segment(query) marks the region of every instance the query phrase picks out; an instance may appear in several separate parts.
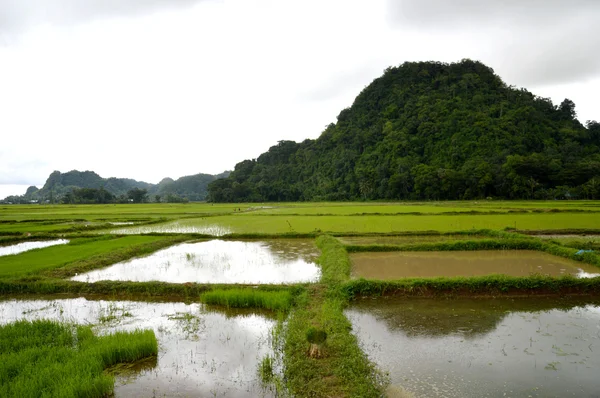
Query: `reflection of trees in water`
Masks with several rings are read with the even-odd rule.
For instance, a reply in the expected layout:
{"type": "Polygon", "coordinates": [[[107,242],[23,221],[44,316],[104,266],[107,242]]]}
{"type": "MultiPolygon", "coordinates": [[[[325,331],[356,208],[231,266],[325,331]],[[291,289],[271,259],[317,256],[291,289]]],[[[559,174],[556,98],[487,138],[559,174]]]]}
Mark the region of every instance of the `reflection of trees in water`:
{"type": "Polygon", "coordinates": [[[367,313],[384,322],[390,330],[400,330],[410,337],[436,337],[455,334],[467,337],[477,337],[493,331],[504,318],[514,312],[534,312],[554,310],[560,310],[567,311],[575,307],[591,304],[600,305],[600,299],[582,298],[572,298],[568,299],[531,297],[515,299],[474,299],[470,298],[450,299],[405,299],[393,298],[363,299],[352,304],[351,309],[363,313],[367,313]]]}
{"type": "Polygon", "coordinates": [[[203,313],[211,313],[223,315],[227,319],[233,319],[241,317],[246,317],[255,315],[260,316],[268,320],[277,321],[278,316],[277,312],[265,309],[255,308],[228,308],[223,306],[204,304],[203,313]]]}
{"type": "Polygon", "coordinates": [[[320,253],[313,240],[305,239],[273,239],[266,241],[261,241],[262,244],[270,250],[272,255],[282,260],[289,261],[294,261],[301,259],[307,262],[314,263],[319,255],[320,253]]]}
{"type": "Polygon", "coordinates": [[[105,370],[105,372],[111,375],[118,377],[122,383],[126,383],[130,380],[134,380],[139,374],[145,371],[149,371],[155,369],[158,364],[158,356],[152,356],[130,363],[124,363],[115,365],[105,370]]]}

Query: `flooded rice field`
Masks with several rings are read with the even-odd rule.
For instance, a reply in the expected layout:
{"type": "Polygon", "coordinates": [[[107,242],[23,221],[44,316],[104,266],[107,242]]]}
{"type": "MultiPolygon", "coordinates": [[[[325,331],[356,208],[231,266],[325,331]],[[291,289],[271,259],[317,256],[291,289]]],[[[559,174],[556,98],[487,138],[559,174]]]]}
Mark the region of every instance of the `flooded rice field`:
{"type": "Polygon", "coordinates": [[[31,250],[69,243],[69,240],[63,239],[58,239],[56,240],[40,241],[24,242],[8,246],[0,246],[0,256],[12,255],[17,254],[31,250]]]}
{"type": "Polygon", "coordinates": [[[456,241],[473,240],[490,239],[490,236],[478,235],[414,235],[416,236],[407,235],[405,236],[363,236],[339,237],[338,240],[347,245],[399,245],[410,244],[433,243],[456,241]]]}
{"type": "Polygon", "coordinates": [[[161,224],[146,225],[142,226],[112,229],[108,231],[101,231],[101,233],[122,234],[133,234],[156,233],[193,233],[217,236],[221,236],[229,234],[233,232],[230,228],[216,224],[214,225],[198,225],[198,221],[194,219],[190,220],[183,220],[161,224]]]}
{"type": "Polygon", "coordinates": [[[600,301],[534,299],[468,299],[446,300],[418,299],[364,299],[353,304],[346,312],[361,346],[370,358],[384,371],[389,372],[392,384],[389,391],[407,391],[417,397],[594,397],[600,396],[600,354],[600,301]]]}
{"type": "Polygon", "coordinates": [[[276,239],[268,241],[233,241],[213,240],[202,242],[181,244],[158,251],[151,255],[115,264],[106,268],[75,276],[73,280],[84,282],[94,282],[102,280],[143,281],[159,281],[177,283],[193,282],[202,283],[229,283],[274,284],[318,281],[321,269],[314,263],[319,252],[312,240],[296,239],[276,239]]]}
{"type": "Polygon", "coordinates": [[[270,331],[276,321],[264,315],[246,312],[230,312],[226,313],[210,311],[201,304],[188,304],[172,302],[155,303],[150,302],[90,300],[77,298],[73,299],[43,300],[38,299],[24,300],[9,299],[0,302],[0,323],[7,323],[23,319],[51,319],[82,324],[93,324],[95,332],[102,334],[110,333],[118,330],[153,329],[159,343],[158,358],[141,362],[116,375],[115,397],[215,397],[219,396],[234,397],[250,397],[271,396],[270,392],[262,390],[256,367],[264,356],[271,353],[270,342],[270,331]]]}
{"type": "Polygon", "coordinates": [[[578,277],[591,277],[600,276],[600,268],[590,265],[537,251],[523,250],[485,250],[479,251],[399,252],[370,252],[354,253],[350,255],[353,265],[352,276],[356,278],[361,277],[371,279],[390,280],[411,277],[438,277],[479,276],[495,274],[504,274],[512,276],[527,276],[537,274],[555,276],[572,275],[578,277]]]}

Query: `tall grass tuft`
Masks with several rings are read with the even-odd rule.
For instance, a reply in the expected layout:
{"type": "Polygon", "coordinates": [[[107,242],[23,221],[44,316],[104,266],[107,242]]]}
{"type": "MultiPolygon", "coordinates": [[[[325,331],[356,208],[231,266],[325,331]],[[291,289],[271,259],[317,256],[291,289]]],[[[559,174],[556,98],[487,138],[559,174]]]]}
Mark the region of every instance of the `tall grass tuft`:
{"type": "Polygon", "coordinates": [[[47,396],[52,397],[103,397],[111,394],[114,387],[114,379],[102,371],[108,367],[121,362],[130,362],[157,354],[158,345],[153,331],[135,331],[131,333],[122,332],[100,337],[95,336],[90,327],[65,324],[47,320],[20,321],[0,327],[0,396],[21,398],[47,396]]]}
{"type": "Polygon", "coordinates": [[[260,308],[278,311],[280,310],[285,311],[289,310],[293,302],[293,296],[288,290],[274,291],[267,291],[257,290],[253,288],[247,288],[245,289],[217,289],[205,292],[201,296],[201,301],[207,304],[218,305],[234,308],[260,308]]]}

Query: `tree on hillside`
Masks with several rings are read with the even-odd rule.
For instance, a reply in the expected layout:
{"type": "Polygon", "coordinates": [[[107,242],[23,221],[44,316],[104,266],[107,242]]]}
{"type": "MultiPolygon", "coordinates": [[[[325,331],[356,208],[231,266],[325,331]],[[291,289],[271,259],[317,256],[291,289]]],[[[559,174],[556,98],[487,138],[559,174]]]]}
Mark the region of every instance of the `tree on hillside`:
{"type": "Polygon", "coordinates": [[[147,195],[147,190],[145,189],[133,188],[127,192],[127,196],[129,199],[135,203],[142,203],[146,201],[147,195]]]}
{"type": "Polygon", "coordinates": [[[424,62],[407,62],[397,67],[391,67],[360,92],[352,105],[339,113],[337,123],[328,125],[318,139],[300,142],[280,141],[257,158],[238,163],[228,178],[214,180],[208,187],[210,202],[322,200],[441,200],[478,199],[490,197],[547,199],[596,197],[600,171],[600,124],[591,120],[584,126],[577,120],[574,101],[566,99],[557,107],[549,99],[536,96],[525,89],[507,85],[488,66],[476,61],[464,60],[458,63],[424,62]]]}

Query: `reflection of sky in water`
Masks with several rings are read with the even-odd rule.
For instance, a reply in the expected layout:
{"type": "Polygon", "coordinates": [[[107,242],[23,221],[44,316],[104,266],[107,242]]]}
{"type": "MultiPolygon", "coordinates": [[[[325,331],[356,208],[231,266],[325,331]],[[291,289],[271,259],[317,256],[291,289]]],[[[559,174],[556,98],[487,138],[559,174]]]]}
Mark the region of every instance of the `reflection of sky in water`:
{"type": "Polygon", "coordinates": [[[320,270],[312,261],[308,260],[300,247],[301,243],[289,243],[272,241],[276,243],[211,240],[213,241],[180,244],[157,252],[147,257],[139,258],[116,264],[107,268],[90,272],[76,276],[71,279],[84,282],[95,282],[101,280],[158,281],[178,283],[190,282],[209,283],[288,283],[317,281],[320,275],[320,270]]]}
{"type": "Polygon", "coordinates": [[[176,222],[171,222],[171,223],[151,225],[127,228],[122,228],[110,230],[110,234],[133,234],[156,233],[193,233],[217,236],[222,236],[233,232],[230,228],[219,225],[186,225],[186,223],[176,222]]]}
{"type": "Polygon", "coordinates": [[[581,269],[580,268],[576,276],[579,278],[594,278],[600,276],[600,273],[588,273],[581,269]]]}
{"type": "Polygon", "coordinates": [[[128,301],[90,301],[83,298],[52,300],[12,300],[0,301],[0,323],[6,323],[21,319],[31,320],[45,318],[95,325],[94,330],[99,334],[109,333],[117,330],[154,329],[159,343],[158,363],[156,368],[142,370],[139,376],[123,385],[117,378],[115,397],[146,396],[212,396],[254,397],[263,395],[256,369],[259,362],[265,355],[270,354],[270,331],[275,322],[259,315],[235,316],[229,317],[219,312],[208,312],[202,304],[132,302],[128,301]],[[101,324],[98,320],[114,314],[118,318],[101,324]]]}
{"type": "Polygon", "coordinates": [[[69,243],[69,241],[65,239],[58,239],[58,240],[27,242],[19,243],[14,245],[8,246],[0,247],[0,256],[12,255],[20,253],[34,249],[43,248],[51,246],[65,244],[69,243]]]}
{"type": "MultiPolygon", "coordinates": [[[[600,364],[600,307],[588,305],[566,311],[555,309],[545,311],[529,312],[510,311],[505,314],[489,332],[478,335],[468,335],[463,323],[453,324],[453,330],[441,335],[411,334],[401,328],[394,328],[370,311],[352,308],[345,312],[353,325],[353,329],[367,355],[383,370],[390,373],[392,384],[402,386],[419,397],[552,397],[575,396],[593,397],[600,392],[600,380],[597,375],[600,364]]],[[[480,316],[475,309],[472,316],[475,321],[480,316]]],[[[447,312],[452,310],[452,300],[449,300],[447,312]]],[[[422,321],[427,325],[427,316],[423,316],[422,321]]],[[[413,311],[420,311],[417,304],[413,311]]]]}

